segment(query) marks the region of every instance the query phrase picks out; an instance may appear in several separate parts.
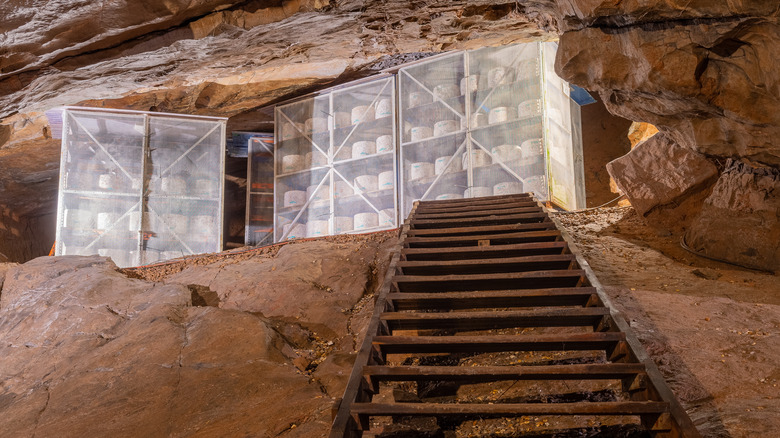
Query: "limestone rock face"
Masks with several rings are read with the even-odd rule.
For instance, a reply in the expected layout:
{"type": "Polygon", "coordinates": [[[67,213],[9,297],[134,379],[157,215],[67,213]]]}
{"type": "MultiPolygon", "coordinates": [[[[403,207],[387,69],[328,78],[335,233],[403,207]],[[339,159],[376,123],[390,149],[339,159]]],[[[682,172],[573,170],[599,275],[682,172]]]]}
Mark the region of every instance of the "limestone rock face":
{"type": "Polygon", "coordinates": [[[613,2],[586,0],[558,0],[568,27],[561,37],[556,67],[565,79],[599,93],[611,111],[628,119],[649,122],[668,134],[681,146],[712,156],[743,157],[772,166],[780,166],[780,145],[777,141],[780,129],[780,62],[775,52],[780,40],[777,5],[759,0],[738,2],[681,1],[649,2],[613,2]]]}
{"type": "Polygon", "coordinates": [[[657,134],[638,145],[627,154],[607,164],[607,169],[618,187],[627,197],[640,215],[645,215],[655,207],[668,204],[694,191],[699,190],[717,176],[717,168],[703,156],[680,146],[665,134],[657,134]]]}
{"type": "MultiPolygon", "coordinates": [[[[128,1],[11,0],[0,5],[0,16],[9,16],[1,25],[0,48],[0,188],[4,189],[0,205],[25,218],[51,213],[55,209],[60,142],[52,137],[44,111],[65,104],[234,117],[234,121],[255,109],[314,89],[360,77],[397,64],[442,51],[555,37],[556,21],[549,11],[552,0],[543,0],[524,6],[505,0],[407,2],[403,1],[268,0],[128,1]],[[32,174],[39,176],[33,182],[24,182],[32,174]]],[[[233,129],[258,130],[251,114],[243,118],[247,122],[233,129]]]]}
{"type": "MultiPolygon", "coordinates": [[[[354,361],[354,340],[364,328],[374,289],[367,273],[372,268],[383,277],[392,233],[372,238],[357,237],[346,243],[318,242],[312,250],[325,259],[332,249],[339,260],[349,252],[351,263],[343,263],[340,271],[321,274],[344,276],[343,282],[331,278],[332,293],[315,296],[320,310],[278,306],[282,299],[289,303],[314,301],[302,278],[311,268],[310,258],[246,256],[239,260],[225,259],[184,271],[194,281],[257,270],[261,273],[236,284],[239,289],[219,288],[221,297],[242,296],[228,305],[209,299],[210,288],[169,282],[155,282],[126,277],[109,259],[95,256],[42,257],[21,265],[0,264],[0,429],[1,436],[116,437],[157,436],[276,436],[285,431],[291,437],[324,436],[331,423],[330,410],[335,397],[340,397],[354,361]],[[315,318],[318,311],[336,313],[343,305],[351,316],[324,322],[315,318]],[[256,303],[272,303],[263,310],[275,317],[264,317],[256,303]]],[[[289,255],[306,253],[306,242],[296,251],[288,251],[289,255]]]]}
{"type": "Polygon", "coordinates": [[[730,163],[720,176],[711,193],[705,201],[700,214],[693,222],[686,235],[686,241],[691,248],[708,256],[731,261],[750,267],[780,272],[780,187],[780,172],[766,169],[756,169],[742,162],[735,161],[730,163]]]}

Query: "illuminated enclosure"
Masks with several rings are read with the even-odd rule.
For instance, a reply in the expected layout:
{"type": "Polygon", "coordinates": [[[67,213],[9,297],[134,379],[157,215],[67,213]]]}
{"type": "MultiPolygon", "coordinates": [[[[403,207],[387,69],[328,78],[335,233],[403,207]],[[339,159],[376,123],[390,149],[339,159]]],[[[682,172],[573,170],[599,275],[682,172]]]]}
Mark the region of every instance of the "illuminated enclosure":
{"type": "Polygon", "coordinates": [[[281,240],[393,228],[398,225],[397,210],[395,129],[395,77],[388,76],[358,84],[324,91],[316,96],[277,106],[275,110],[275,241],[281,240]]]}
{"type": "Polygon", "coordinates": [[[221,251],[225,136],[226,119],[168,114],[69,107],[64,109],[61,164],[55,255],[86,255],[97,254],[111,257],[119,267],[133,266],[199,253],[221,251]]]}
{"type": "Polygon", "coordinates": [[[274,210],[274,145],[273,134],[257,135],[248,139],[248,166],[247,170],[248,180],[245,237],[246,245],[254,246],[273,242],[274,210]]]}
{"type": "Polygon", "coordinates": [[[556,75],[553,68],[556,48],[555,43],[529,43],[442,55],[400,69],[398,74],[400,103],[399,118],[402,217],[408,215],[415,200],[450,199],[534,192],[540,200],[549,200],[566,209],[581,209],[585,204],[579,108],[569,97],[569,85],[556,75]]]}

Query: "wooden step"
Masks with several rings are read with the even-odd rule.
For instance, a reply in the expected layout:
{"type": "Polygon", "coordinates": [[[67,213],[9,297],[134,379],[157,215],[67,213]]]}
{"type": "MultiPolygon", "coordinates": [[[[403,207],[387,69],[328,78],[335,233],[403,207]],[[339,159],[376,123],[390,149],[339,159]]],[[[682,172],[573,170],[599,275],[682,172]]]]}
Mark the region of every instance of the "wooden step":
{"type": "Polygon", "coordinates": [[[496,225],[485,225],[469,227],[435,228],[411,229],[406,234],[411,237],[419,237],[428,236],[432,237],[449,236],[463,236],[487,234],[495,234],[508,233],[520,231],[538,231],[555,229],[554,223],[550,221],[530,223],[516,223],[496,225]]]}
{"type": "Polygon", "coordinates": [[[372,344],[384,354],[481,353],[515,351],[569,351],[592,350],[605,350],[614,348],[618,343],[625,340],[625,334],[621,332],[596,332],[580,334],[530,335],[453,336],[374,336],[372,344]]]}
{"type": "Polygon", "coordinates": [[[500,273],[547,270],[560,270],[567,269],[577,260],[573,254],[560,254],[556,255],[526,256],[522,257],[474,259],[441,261],[430,260],[422,261],[398,261],[397,268],[405,275],[435,275],[500,273]]]}
{"type": "Polygon", "coordinates": [[[414,248],[427,247],[449,247],[478,246],[481,241],[494,245],[526,243],[552,241],[560,240],[562,234],[557,230],[547,230],[543,231],[533,231],[498,234],[491,234],[476,236],[458,236],[436,237],[409,237],[405,239],[404,243],[406,247],[414,248]]]}
{"type": "Polygon", "coordinates": [[[401,259],[413,261],[424,260],[454,260],[509,257],[516,257],[536,255],[548,255],[568,253],[568,243],[564,241],[555,241],[551,242],[541,242],[484,246],[437,248],[401,248],[401,259]]]}
{"type": "Polygon", "coordinates": [[[428,381],[491,382],[510,380],[602,380],[623,379],[627,377],[643,374],[645,370],[644,365],[637,363],[608,363],[602,364],[541,365],[535,366],[524,366],[520,365],[508,366],[369,366],[363,367],[363,374],[372,381],[375,387],[377,382],[428,381]]]}
{"type": "Polygon", "coordinates": [[[543,208],[536,206],[538,207],[521,207],[501,209],[473,209],[468,211],[462,212],[432,213],[424,213],[416,212],[410,222],[413,223],[420,220],[442,219],[444,220],[462,218],[469,218],[491,216],[504,216],[516,214],[539,213],[543,213],[543,208]]]}
{"type": "Polygon", "coordinates": [[[388,294],[388,298],[396,311],[437,309],[438,310],[455,310],[489,308],[505,308],[520,307],[585,306],[597,292],[594,287],[576,287],[571,288],[512,290],[478,291],[422,293],[397,292],[388,294]]]}
{"type": "MultiPolygon", "coordinates": [[[[475,206],[457,206],[443,207],[419,206],[411,217],[417,214],[431,214],[446,213],[467,212],[475,211],[475,206]]],[[[487,207],[494,211],[508,209],[532,207],[539,207],[538,203],[534,201],[524,201],[520,202],[516,202],[492,204],[487,207]]],[[[480,206],[481,208],[485,206],[480,206]]]]}
{"type": "Polygon", "coordinates": [[[505,417],[529,415],[627,415],[660,414],[668,412],[669,404],[665,402],[643,401],[618,401],[614,402],[584,402],[562,403],[501,403],[487,404],[449,403],[445,404],[437,403],[394,403],[390,404],[370,403],[354,403],[351,410],[353,414],[364,416],[427,416],[450,415],[477,416],[482,418],[497,417],[505,417]]]}
{"type": "Polygon", "coordinates": [[[539,271],[487,274],[459,275],[395,275],[392,280],[397,286],[397,292],[439,292],[485,290],[555,288],[566,287],[576,287],[582,285],[585,280],[585,274],[583,270],[546,270],[539,271]]]}
{"type": "Polygon", "coordinates": [[[450,228],[461,227],[471,227],[481,225],[493,225],[542,222],[549,217],[544,213],[524,213],[521,214],[485,216],[465,218],[443,219],[414,219],[409,222],[412,229],[450,228]]]}
{"type": "Polygon", "coordinates": [[[442,200],[429,200],[419,202],[418,209],[422,208],[448,206],[469,205],[481,205],[500,204],[513,203],[533,200],[534,199],[531,194],[525,193],[520,194],[503,195],[483,197],[442,200]]]}
{"type": "Polygon", "coordinates": [[[609,310],[603,307],[586,307],[584,308],[532,309],[499,311],[449,312],[428,313],[424,312],[385,312],[380,316],[381,320],[386,322],[391,330],[414,330],[451,329],[460,331],[484,330],[523,327],[572,327],[595,326],[602,320],[604,316],[609,315],[609,310]]]}

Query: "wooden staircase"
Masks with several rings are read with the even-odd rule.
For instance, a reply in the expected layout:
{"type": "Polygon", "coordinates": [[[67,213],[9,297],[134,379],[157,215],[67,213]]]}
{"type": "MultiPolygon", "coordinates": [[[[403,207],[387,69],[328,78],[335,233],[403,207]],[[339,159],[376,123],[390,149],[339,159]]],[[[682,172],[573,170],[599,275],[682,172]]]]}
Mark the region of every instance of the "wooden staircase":
{"type": "MultiPolygon", "coordinates": [[[[415,436],[413,418],[434,418],[443,430],[457,428],[462,422],[507,418],[540,418],[555,431],[574,431],[596,425],[624,426],[658,437],[700,437],[698,432],[621,316],[612,309],[586,262],[575,254],[541,204],[527,194],[507,196],[417,203],[400,232],[400,242],[377,300],[375,311],[344,395],[335,414],[330,437],[383,436],[386,426],[409,424],[408,436],[415,436]],[[521,382],[533,383],[534,397],[500,397],[521,382]],[[437,384],[449,389],[449,397],[424,397],[419,388],[437,384]],[[589,388],[574,395],[561,393],[563,388],[589,388]],[[459,389],[464,385],[471,389],[464,396],[459,389]],[[589,397],[595,386],[600,397],[589,397]],[[488,396],[473,396],[483,390],[488,396]]],[[[487,422],[483,436],[493,436],[487,422]]]]}

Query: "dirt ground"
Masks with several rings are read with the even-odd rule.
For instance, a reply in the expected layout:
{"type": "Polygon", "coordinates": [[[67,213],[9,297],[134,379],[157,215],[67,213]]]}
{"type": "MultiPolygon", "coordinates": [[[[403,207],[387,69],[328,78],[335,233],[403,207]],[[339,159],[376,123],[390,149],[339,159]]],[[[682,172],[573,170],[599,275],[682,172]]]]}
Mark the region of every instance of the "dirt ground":
{"type": "Polygon", "coordinates": [[[623,313],[701,432],[706,437],[762,437],[777,436],[780,422],[780,276],[746,269],[702,258],[684,250],[677,235],[658,231],[646,225],[631,208],[616,207],[573,213],[553,214],[567,230],[603,285],[614,306],[623,313]]]}

